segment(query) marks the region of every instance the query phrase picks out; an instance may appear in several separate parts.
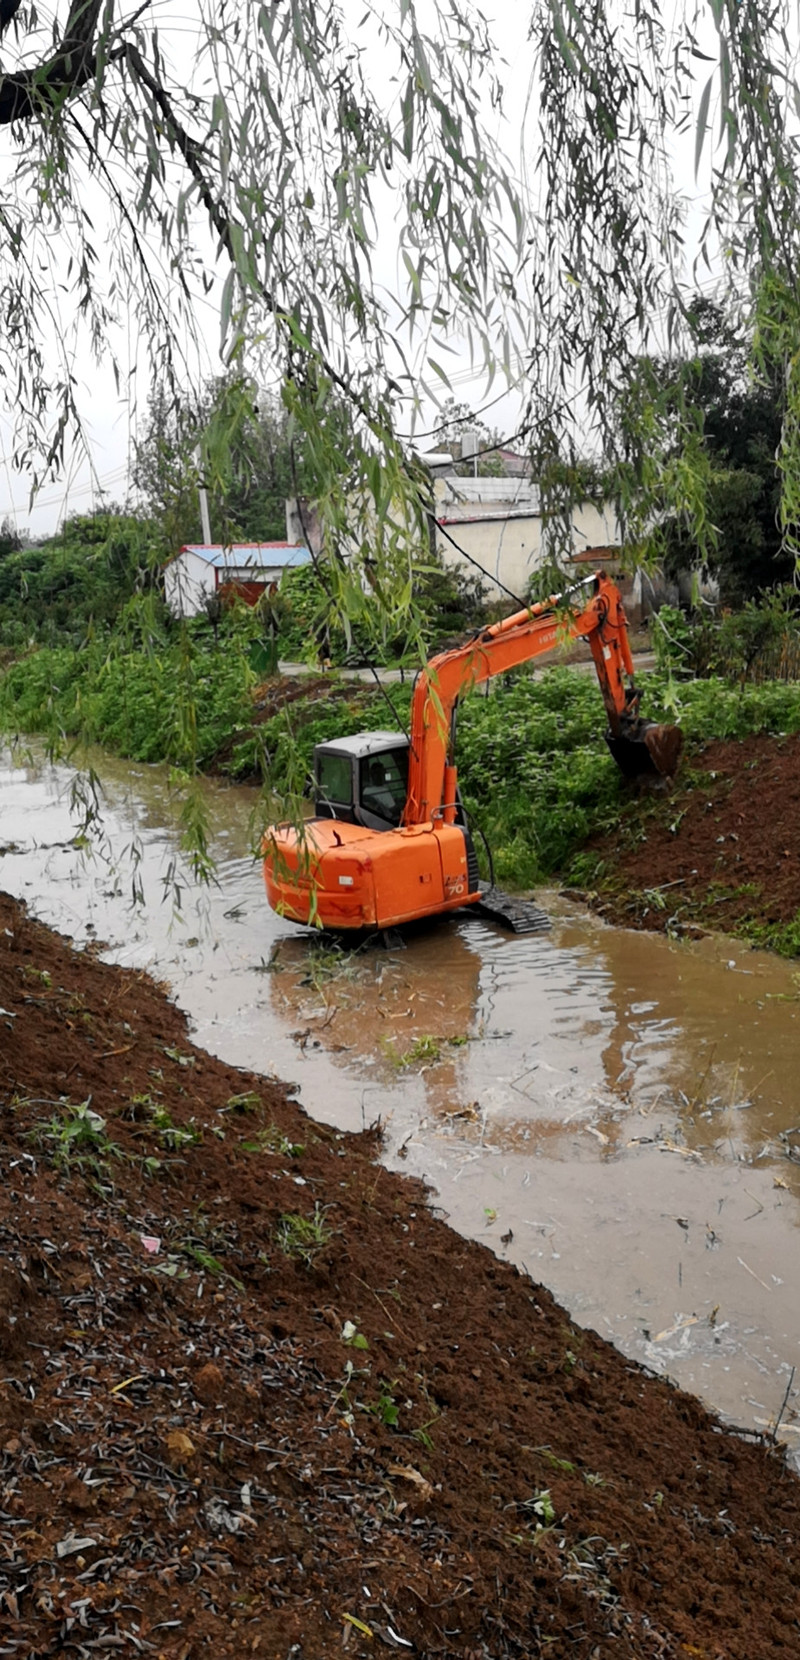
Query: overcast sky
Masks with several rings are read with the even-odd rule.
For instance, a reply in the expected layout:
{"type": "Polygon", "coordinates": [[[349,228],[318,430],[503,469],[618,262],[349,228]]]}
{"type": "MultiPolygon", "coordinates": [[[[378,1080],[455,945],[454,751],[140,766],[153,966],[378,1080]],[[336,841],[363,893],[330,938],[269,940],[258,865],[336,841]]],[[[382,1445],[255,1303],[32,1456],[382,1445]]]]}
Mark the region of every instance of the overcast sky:
{"type": "MultiPolygon", "coordinates": [[[[11,430],[8,422],[0,420],[0,519],[7,515],[21,528],[38,537],[53,531],[65,515],[91,510],[103,500],[125,501],[134,441],[144,424],[150,367],[137,350],[132,324],[125,317],[114,344],[123,373],[121,394],[117,389],[110,361],[97,366],[86,349],[77,360],[78,400],[91,448],[91,464],[80,454],[71,453],[62,479],[44,486],[33,506],[29,506],[30,480],[11,468],[11,430]]],[[[492,21],[499,54],[507,62],[501,70],[505,92],[502,116],[495,123],[511,162],[518,166],[524,106],[532,57],[527,41],[526,5],[499,8],[501,15],[492,21]]],[[[470,370],[467,354],[453,341],[453,392],[457,399],[477,406],[486,402],[484,378],[470,370]]],[[[220,373],[218,312],[213,296],[198,306],[206,374],[220,373]]],[[[392,215],[387,214],[381,226],[375,264],[378,281],[390,289],[396,281],[397,252],[392,215]]],[[[485,418],[489,424],[513,433],[520,404],[520,396],[503,392],[498,379],[492,389],[485,418]]],[[[175,13],[183,25],[173,39],[173,54],[185,55],[186,75],[191,78],[192,36],[186,29],[185,10],[176,0],[175,13]]],[[[363,14],[362,0],[346,0],[346,8],[357,22],[363,14]]],[[[159,28],[163,31],[169,4],[159,4],[159,28]]],[[[100,213],[97,198],[91,203],[93,215],[100,213]]],[[[422,435],[421,448],[429,442],[422,435]]]]}
{"type": "MultiPolygon", "coordinates": [[[[150,367],[137,348],[132,322],[124,317],[115,345],[123,372],[122,395],[117,390],[110,364],[96,366],[86,351],[78,364],[78,398],[91,448],[91,465],[82,457],[71,456],[63,478],[44,487],[32,509],[28,506],[29,481],[10,468],[10,428],[0,422],[0,518],[8,514],[19,526],[37,536],[51,532],[65,515],[91,510],[103,500],[125,501],[134,440],[144,427],[150,367]]],[[[502,112],[492,119],[504,149],[516,170],[525,141],[523,130],[533,55],[527,39],[528,9],[527,4],[504,5],[486,5],[497,45],[504,92],[502,112]]],[[[487,424],[510,436],[517,425],[523,394],[506,390],[499,376],[488,394],[483,376],[471,370],[467,356],[457,340],[450,342],[454,353],[449,360],[455,398],[481,410],[487,424]]],[[[213,296],[200,303],[199,312],[204,374],[220,372],[218,311],[213,296]]],[[[383,215],[375,263],[377,280],[389,290],[397,286],[397,246],[391,211],[383,215]]],[[[190,79],[193,56],[191,32],[187,29],[184,11],[180,32],[173,37],[173,53],[185,58],[186,77],[190,79]]],[[[362,0],[344,0],[356,23],[363,13],[362,0]]],[[[162,30],[173,0],[160,0],[158,11],[162,30]]],[[[429,447],[423,425],[418,446],[429,447]]],[[[174,0],[176,16],[181,14],[180,0],[174,0]]],[[[431,425],[436,413],[430,408],[431,425]]]]}

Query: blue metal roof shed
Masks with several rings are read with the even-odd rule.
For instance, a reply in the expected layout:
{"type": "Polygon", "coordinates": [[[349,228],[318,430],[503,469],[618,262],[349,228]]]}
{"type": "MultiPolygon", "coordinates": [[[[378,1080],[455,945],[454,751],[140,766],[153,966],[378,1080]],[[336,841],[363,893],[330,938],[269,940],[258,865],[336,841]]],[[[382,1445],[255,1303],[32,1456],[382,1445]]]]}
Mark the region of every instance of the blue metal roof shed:
{"type": "Polygon", "coordinates": [[[243,598],[255,604],[263,589],[278,581],[286,569],[300,568],[310,563],[312,557],[307,547],[282,541],[224,545],[186,544],[167,565],[164,572],[165,599],[173,615],[186,617],[201,614],[210,595],[223,588],[236,587],[243,598]]]}

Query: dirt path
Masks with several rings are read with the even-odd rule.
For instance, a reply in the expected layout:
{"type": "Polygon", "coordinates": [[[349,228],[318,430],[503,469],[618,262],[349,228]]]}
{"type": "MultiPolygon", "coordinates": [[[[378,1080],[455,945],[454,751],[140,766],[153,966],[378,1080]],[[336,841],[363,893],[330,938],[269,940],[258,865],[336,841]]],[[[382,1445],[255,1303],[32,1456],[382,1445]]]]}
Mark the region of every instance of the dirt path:
{"type": "Polygon", "coordinates": [[[191,1046],[181,1017],[149,979],[79,954],[0,895],[0,1609],[0,1656],[139,1654],[186,1660],[202,1655],[311,1659],[392,1651],[478,1660],[550,1654],[597,1660],[607,1655],[742,1660],[800,1650],[800,1486],[776,1452],[725,1432],[694,1400],[647,1376],[592,1333],[578,1330],[546,1292],[437,1220],[420,1189],[376,1164],[374,1137],[351,1137],[311,1122],[278,1083],[235,1071],[191,1046]]]}

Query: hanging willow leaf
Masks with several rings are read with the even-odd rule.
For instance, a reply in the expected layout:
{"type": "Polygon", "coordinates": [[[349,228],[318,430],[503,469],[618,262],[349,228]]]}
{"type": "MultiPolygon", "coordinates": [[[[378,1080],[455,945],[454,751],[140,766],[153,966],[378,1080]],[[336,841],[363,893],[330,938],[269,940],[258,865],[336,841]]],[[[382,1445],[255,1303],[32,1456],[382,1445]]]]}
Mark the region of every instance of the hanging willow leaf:
{"type": "Polygon", "coordinates": [[[695,169],[695,178],[697,178],[707,130],[709,103],[714,78],[712,74],[706,83],[701,96],[697,119],[694,163],[695,169]]]}

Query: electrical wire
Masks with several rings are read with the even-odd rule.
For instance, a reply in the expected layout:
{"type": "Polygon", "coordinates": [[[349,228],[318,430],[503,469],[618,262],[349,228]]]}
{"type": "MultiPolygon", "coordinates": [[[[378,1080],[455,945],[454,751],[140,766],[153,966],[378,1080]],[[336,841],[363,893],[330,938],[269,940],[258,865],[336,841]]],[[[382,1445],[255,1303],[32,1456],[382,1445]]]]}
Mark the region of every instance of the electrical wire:
{"type": "Polygon", "coordinates": [[[460,555],[479,570],[492,583],[501,589],[514,601],[518,608],[524,608],[526,602],[506,586],[498,577],[494,576],[471,555],[463,548],[456,541],[438,520],[434,519],[437,530],[456,550],[460,555]]]}

